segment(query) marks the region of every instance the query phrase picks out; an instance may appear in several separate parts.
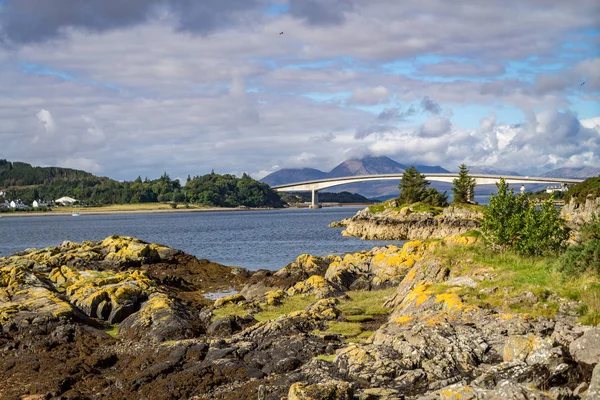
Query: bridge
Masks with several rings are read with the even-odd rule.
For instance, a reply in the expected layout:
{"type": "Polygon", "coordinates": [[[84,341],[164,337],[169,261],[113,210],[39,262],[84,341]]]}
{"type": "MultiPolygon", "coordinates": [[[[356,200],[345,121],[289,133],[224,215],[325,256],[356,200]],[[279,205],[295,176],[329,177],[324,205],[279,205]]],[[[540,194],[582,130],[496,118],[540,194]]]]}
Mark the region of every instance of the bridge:
{"type": "MultiPolygon", "coordinates": [[[[403,176],[402,172],[393,174],[367,175],[332,178],[309,181],[273,186],[273,189],[280,192],[297,191],[312,191],[312,197],[311,208],[319,208],[318,191],[328,188],[352,183],[388,180],[395,180],[399,181],[403,176]]],[[[488,175],[484,174],[470,174],[470,177],[474,178],[477,185],[495,184],[503,177],[508,184],[522,183],[551,184],[562,184],[566,185],[580,183],[584,179],[576,179],[545,177],[513,176],[488,175]]],[[[425,179],[430,181],[447,182],[451,182],[458,177],[458,174],[450,173],[430,173],[425,175],[425,179]]]]}

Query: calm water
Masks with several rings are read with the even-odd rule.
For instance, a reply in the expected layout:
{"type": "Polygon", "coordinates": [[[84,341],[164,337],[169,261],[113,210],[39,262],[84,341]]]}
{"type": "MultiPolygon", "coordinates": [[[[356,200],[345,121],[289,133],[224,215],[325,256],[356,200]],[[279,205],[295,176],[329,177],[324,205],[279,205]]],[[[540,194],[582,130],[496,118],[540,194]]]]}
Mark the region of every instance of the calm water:
{"type": "Polygon", "coordinates": [[[349,207],[315,209],[293,209],[266,211],[251,211],[105,215],[82,215],[78,217],[47,216],[16,218],[0,217],[0,256],[6,256],[30,247],[39,248],[58,245],[65,240],[80,242],[86,240],[101,240],[113,234],[132,236],[149,242],[160,243],[196,256],[227,265],[234,265],[254,269],[280,269],[303,253],[317,255],[338,254],[367,250],[379,245],[403,243],[384,241],[362,241],[356,238],[341,237],[341,229],[329,228],[328,223],[354,215],[359,208],[349,207]]]}

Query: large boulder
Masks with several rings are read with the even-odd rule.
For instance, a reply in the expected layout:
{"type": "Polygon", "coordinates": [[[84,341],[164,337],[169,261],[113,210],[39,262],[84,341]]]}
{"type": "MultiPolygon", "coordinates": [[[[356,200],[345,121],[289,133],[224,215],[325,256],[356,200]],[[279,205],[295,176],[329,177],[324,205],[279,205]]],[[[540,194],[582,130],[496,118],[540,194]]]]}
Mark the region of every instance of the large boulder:
{"type": "Polygon", "coordinates": [[[155,293],[150,295],[149,299],[141,305],[141,309],[124,319],[119,326],[119,333],[122,337],[134,339],[138,340],[143,338],[156,342],[161,342],[167,340],[179,340],[195,337],[204,332],[204,327],[197,311],[183,306],[178,302],[161,293],[155,293]]]}
{"type": "Polygon", "coordinates": [[[347,382],[339,381],[332,381],[327,383],[321,383],[310,385],[301,382],[295,383],[291,386],[288,395],[288,400],[352,400],[354,392],[351,385],[347,382]]]}

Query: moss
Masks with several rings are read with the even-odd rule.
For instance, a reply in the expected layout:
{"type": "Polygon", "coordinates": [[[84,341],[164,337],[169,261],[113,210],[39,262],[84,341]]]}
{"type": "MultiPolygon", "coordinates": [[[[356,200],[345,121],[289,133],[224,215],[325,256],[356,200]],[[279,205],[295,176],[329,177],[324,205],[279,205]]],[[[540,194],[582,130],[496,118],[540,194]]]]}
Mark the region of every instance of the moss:
{"type": "Polygon", "coordinates": [[[106,333],[111,336],[116,338],[117,337],[118,337],[119,332],[119,328],[118,324],[114,324],[109,328],[105,330],[106,333]]]}
{"type": "Polygon", "coordinates": [[[214,310],[212,320],[214,321],[221,318],[228,316],[238,316],[243,317],[248,315],[248,311],[244,307],[234,303],[230,303],[222,307],[214,310]]]}
{"type": "Polygon", "coordinates": [[[344,315],[359,315],[363,314],[368,315],[382,315],[389,314],[392,310],[383,306],[386,300],[393,295],[396,291],[395,287],[390,289],[369,291],[350,291],[345,293],[351,300],[341,303],[338,307],[344,315]]]}
{"type": "Polygon", "coordinates": [[[334,358],[335,358],[335,354],[331,354],[333,355],[319,355],[315,357],[318,359],[323,360],[330,363],[333,362],[334,358]]]}
{"type": "Polygon", "coordinates": [[[280,306],[271,306],[267,307],[262,311],[254,315],[254,318],[259,321],[271,320],[283,315],[298,311],[303,311],[310,305],[316,302],[318,300],[313,296],[305,296],[298,295],[286,298],[285,298],[280,306]]]}
{"type": "Polygon", "coordinates": [[[332,334],[340,334],[346,337],[354,337],[359,335],[363,330],[362,324],[355,322],[329,322],[327,331],[318,331],[315,333],[332,334]]]}
{"type": "Polygon", "coordinates": [[[369,315],[349,315],[351,316],[346,316],[345,319],[350,322],[366,322],[371,321],[373,320],[373,316],[369,315]]]}

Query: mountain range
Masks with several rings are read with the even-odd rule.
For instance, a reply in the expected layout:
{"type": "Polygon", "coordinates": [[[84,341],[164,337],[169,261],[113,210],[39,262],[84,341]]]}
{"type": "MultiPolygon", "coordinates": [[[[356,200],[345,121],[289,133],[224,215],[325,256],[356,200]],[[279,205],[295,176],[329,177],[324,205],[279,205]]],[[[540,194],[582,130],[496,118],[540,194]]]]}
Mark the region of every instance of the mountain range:
{"type": "MultiPolygon", "coordinates": [[[[310,168],[284,169],[271,173],[260,180],[265,183],[274,186],[290,183],[322,179],[351,176],[403,173],[408,166],[385,156],[369,156],[361,158],[355,158],[344,161],[328,172],[310,168]]],[[[398,195],[398,182],[390,181],[380,181],[378,182],[364,182],[344,185],[342,190],[363,195],[370,198],[384,199],[398,195]]],[[[546,172],[540,176],[566,178],[585,178],[600,175],[600,168],[592,167],[579,167],[577,168],[561,168],[546,172]]],[[[515,176],[522,175],[515,171],[499,169],[486,166],[469,166],[469,172],[473,174],[507,175],[515,176]]],[[[440,166],[414,165],[421,173],[447,173],[452,172],[440,166]]],[[[440,182],[432,182],[430,186],[442,191],[450,191],[452,184],[440,182]]],[[[482,187],[483,192],[487,193],[494,190],[494,185],[486,185],[490,188],[482,187]]],[[[541,190],[536,185],[529,190],[541,190]]]]}

